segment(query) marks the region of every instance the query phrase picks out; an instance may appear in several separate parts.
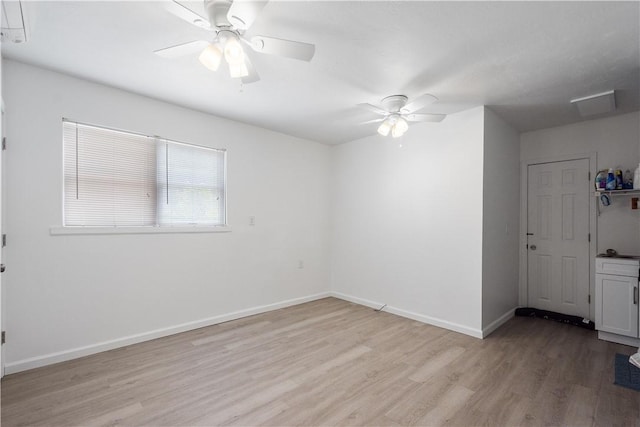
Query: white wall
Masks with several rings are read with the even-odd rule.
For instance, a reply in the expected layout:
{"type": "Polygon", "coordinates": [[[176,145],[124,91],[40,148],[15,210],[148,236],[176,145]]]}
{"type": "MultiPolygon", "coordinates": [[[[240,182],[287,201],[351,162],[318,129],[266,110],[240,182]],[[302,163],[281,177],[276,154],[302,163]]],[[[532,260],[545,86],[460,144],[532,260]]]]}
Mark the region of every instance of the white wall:
{"type": "Polygon", "coordinates": [[[489,333],[505,319],[509,318],[518,304],[518,243],[520,203],[519,205],[520,183],[519,134],[487,107],[484,118],[484,161],[482,262],[482,325],[485,333],[489,333]]]}
{"type": "MultiPolygon", "coordinates": [[[[601,169],[612,168],[630,169],[632,171],[636,168],[640,159],[640,111],[608,118],[586,121],[580,123],[521,134],[521,160],[547,159],[559,156],[579,154],[597,153],[597,168],[592,170],[592,174],[601,169]]],[[[640,255],[640,209],[631,211],[630,198],[616,198],[610,207],[600,207],[601,214],[597,219],[597,250],[599,254],[609,248],[617,249],[621,253],[640,255]]]]}
{"type": "Polygon", "coordinates": [[[3,279],[7,288],[7,324],[10,340],[5,349],[7,372],[19,370],[108,347],[115,340],[120,343],[174,330],[215,321],[217,316],[328,292],[328,220],[330,147],[219,118],[12,61],[5,61],[3,70],[7,133],[10,148],[6,153],[6,230],[9,237],[4,259],[9,267],[3,279]],[[50,227],[62,224],[62,117],[84,122],[228,149],[228,217],[232,233],[187,234],[50,236],[50,227]],[[248,216],[256,216],[256,227],[248,226],[248,216]],[[304,260],[304,269],[298,269],[298,260],[304,260]]]}
{"type": "Polygon", "coordinates": [[[449,116],[439,124],[417,124],[412,126],[402,139],[403,147],[399,148],[396,139],[374,136],[337,146],[333,149],[332,272],[332,290],[350,299],[372,305],[387,304],[387,310],[477,336],[481,335],[483,128],[484,107],[480,107],[449,116]]]}
{"type": "MultiPolygon", "coordinates": [[[[598,153],[598,167],[635,168],[640,157],[640,112],[520,135],[489,110],[481,107],[451,115],[440,124],[415,124],[400,141],[376,136],[330,147],[246,125],[11,61],[3,61],[4,96],[7,107],[6,228],[10,240],[4,255],[8,268],[3,278],[7,296],[6,325],[10,338],[5,352],[8,373],[19,370],[329,294],[372,306],[387,304],[385,310],[479,337],[490,332],[508,317],[517,303],[519,184],[519,160],[545,159],[572,154],[598,153]],[[50,228],[62,224],[62,117],[228,150],[229,233],[185,234],[50,236],[50,228]],[[256,216],[256,227],[248,226],[249,216],[256,216]]],[[[626,253],[640,253],[640,214],[617,202],[598,219],[598,250],[613,247],[626,253]]]]}

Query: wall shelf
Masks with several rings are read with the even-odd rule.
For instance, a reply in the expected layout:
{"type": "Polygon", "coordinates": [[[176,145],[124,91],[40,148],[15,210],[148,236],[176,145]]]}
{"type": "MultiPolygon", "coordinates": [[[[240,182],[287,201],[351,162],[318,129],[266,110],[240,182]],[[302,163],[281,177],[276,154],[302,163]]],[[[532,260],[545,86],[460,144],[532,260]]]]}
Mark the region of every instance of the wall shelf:
{"type": "MultiPolygon", "coordinates": [[[[594,193],[595,197],[600,198],[603,194],[607,195],[610,200],[616,197],[631,197],[631,209],[635,210],[638,209],[638,198],[640,198],[640,189],[626,189],[624,190],[596,190],[594,193]]],[[[609,203],[608,201],[605,205],[605,200],[599,200],[596,204],[597,216],[600,216],[601,212],[601,204],[608,207],[609,203]]]]}
{"type": "Polygon", "coordinates": [[[594,195],[599,198],[601,194],[606,194],[611,197],[612,196],[640,196],[640,189],[625,189],[623,190],[599,190],[595,191],[594,195]]]}

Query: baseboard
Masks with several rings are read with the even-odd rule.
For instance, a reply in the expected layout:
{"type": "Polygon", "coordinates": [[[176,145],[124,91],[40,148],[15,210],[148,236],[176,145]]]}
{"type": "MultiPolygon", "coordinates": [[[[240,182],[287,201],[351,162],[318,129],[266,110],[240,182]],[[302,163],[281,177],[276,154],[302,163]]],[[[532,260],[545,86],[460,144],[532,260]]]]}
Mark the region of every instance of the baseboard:
{"type": "Polygon", "coordinates": [[[509,320],[514,317],[516,308],[516,306],[505,313],[482,330],[482,338],[485,338],[509,320]]]}
{"type": "Polygon", "coordinates": [[[275,310],[317,300],[331,296],[330,292],[323,292],[317,294],[283,301],[276,303],[260,306],[190,322],[111,340],[63,351],[21,360],[5,364],[5,374],[15,373],[48,365],[78,358],[126,346],[204,327],[275,310]]]}
{"type": "MultiPolygon", "coordinates": [[[[483,338],[483,331],[478,329],[471,328],[467,326],[436,318],[413,312],[390,306],[385,306],[383,311],[393,314],[428,324],[464,334],[477,338],[483,338]]],[[[331,291],[329,295],[343,300],[373,308],[378,309],[384,305],[383,303],[376,302],[345,294],[339,292],[331,291]]]]}
{"type": "Polygon", "coordinates": [[[640,338],[630,337],[625,336],[613,333],[602,331],[598,331],[598,339],[625,345],[633,347],[638,347],[640,350],[640,338]]]}

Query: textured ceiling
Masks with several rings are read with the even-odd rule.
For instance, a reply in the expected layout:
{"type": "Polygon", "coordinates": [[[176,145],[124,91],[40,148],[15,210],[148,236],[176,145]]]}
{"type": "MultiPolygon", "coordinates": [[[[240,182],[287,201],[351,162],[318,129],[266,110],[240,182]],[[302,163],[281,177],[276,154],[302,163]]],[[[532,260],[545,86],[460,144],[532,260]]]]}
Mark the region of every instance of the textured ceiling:
{"type": "MultiPolygon", "coordinates": [[[[640,2],[554,2],[290,1],[270,1],[246,35],[264,35],[316,43],[316,55],[310,63],[255,53],[251,58],[262,80],[243,86],[221,68],[216,74],[201,66],[194,55],[171,61],[152,54],[154,50],[179,43],[210,37],[209,33],[179,19],[165,11],[166,2],[23,1],[29,39],[25,44],[2,44],[2,57],[29,63],[228,118],[331,145],[375,134],[376,124],[360,124],[376,116],[355,106],[362,102],[378,104],[381,98],[393,94],[404,94],[412,98],[428,92],[440,99],[424,112],[450,113],[480,105],[488,105],[520,132],[576,122],[582,120],[568,100],[616,88],[617,113],[640,110],[640,2]]],[[[185,1],[196,9],[201,4],[185,1]]]]}

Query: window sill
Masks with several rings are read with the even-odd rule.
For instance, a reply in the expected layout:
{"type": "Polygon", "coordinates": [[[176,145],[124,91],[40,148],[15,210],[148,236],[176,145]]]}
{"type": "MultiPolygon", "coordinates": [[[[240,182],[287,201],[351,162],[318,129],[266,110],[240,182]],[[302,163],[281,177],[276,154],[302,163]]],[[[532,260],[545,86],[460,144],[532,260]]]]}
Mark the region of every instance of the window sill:
{"type": "Polygon", "coordinates": [[[231,226],[186,226],[164,227],[85,227],[80,226],[76,227],[50,227],[50,235],[54,236],[59,235],[91,235],[134,234],[177,234],[200,233],[222,233],[231,232],[231,226]]]}

